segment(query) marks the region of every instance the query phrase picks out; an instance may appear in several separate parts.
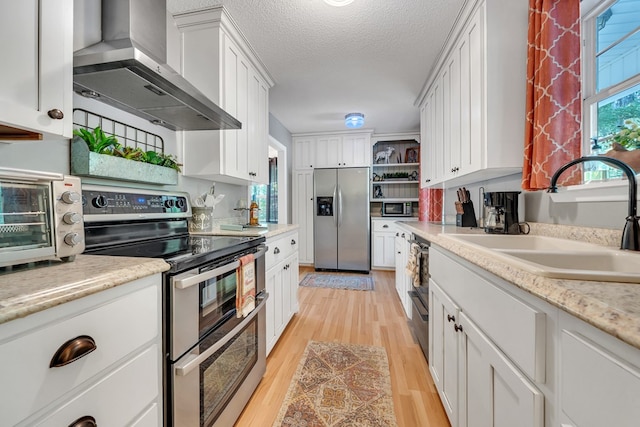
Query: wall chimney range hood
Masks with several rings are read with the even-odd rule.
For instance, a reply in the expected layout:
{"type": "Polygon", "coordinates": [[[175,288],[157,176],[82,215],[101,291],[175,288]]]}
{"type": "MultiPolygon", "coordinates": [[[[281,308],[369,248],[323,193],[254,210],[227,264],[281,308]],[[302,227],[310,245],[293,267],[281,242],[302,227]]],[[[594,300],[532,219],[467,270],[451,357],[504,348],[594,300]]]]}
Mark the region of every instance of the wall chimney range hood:
{"type": "Polygon", "coordinates": [[[84,96],[93,98],[173,130],[202,130],[241,129],[241,123],[214,103],[175,71],[166,64],[166,0],[102,0],[102,42],[74,52],[74,91],[84,96]]]}

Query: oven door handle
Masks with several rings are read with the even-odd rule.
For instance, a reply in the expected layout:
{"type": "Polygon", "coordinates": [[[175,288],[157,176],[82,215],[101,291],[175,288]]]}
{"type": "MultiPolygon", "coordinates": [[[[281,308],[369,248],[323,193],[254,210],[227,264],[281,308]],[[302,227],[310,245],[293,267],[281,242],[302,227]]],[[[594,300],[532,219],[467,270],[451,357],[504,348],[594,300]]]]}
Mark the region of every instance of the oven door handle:
{"type": "MultiPolygon", "coordinates": [[[[188,273],[179,278],[173,280],[174,287],[178,289],[185,289],[217,276],[222,275],[230,271],[237,269],[240,265],[240,261],[235,261],[231,263],[199,274],[194,274],[188,273]]],[[[254,255],[254,259],[262,257],[269,248],[265,245],[260,245],[258,250],[254,255]]]]}
{"type": "Polygon", "coordinates": [[[185,376],[195,369],[205,360],[225,345],[240,332],[243,328],[247,326],[264,307],[269,296],[269,294],[265,292],[261,293],[262,297],[256,298],[261,300],[254,310],[226,335],[219,341],[199,355],[189,354],[185,356],[185,360],[174,365],[175,375],[180,376],[185,376]]]}

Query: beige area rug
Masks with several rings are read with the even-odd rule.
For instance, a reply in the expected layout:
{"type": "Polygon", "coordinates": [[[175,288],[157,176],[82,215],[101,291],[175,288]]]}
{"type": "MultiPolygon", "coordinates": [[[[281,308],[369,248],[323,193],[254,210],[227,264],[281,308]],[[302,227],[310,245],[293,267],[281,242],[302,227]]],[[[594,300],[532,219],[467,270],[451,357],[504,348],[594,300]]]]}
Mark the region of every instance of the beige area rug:
{"type": "Polygon", "coordinates": [[[389,369],[386,351],[383,347],[310,341],[307,346],[289,388],[277,418],[273,426],[300,427],[357,427],[385,427],[397,426],[393,405],[389,369]]]}

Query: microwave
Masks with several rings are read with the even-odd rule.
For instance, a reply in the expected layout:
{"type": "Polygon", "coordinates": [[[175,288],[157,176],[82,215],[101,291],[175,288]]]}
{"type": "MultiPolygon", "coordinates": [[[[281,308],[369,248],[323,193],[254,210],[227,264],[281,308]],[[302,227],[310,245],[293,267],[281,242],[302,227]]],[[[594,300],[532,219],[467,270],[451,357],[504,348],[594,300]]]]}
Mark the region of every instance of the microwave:
{"type": "Polygon", "coordinates": [[[412,202],[382,202],[382,216],[412,216],[412,202]]]}
{"type": "Polygon", "coordinates": [[[0,267],[4,267],[45,260],[56,259],[64,261],[72,261],[76,254],[82,253],[85,247],[81,184],[80,178],[61,174],[0,167],[0,267]]]}

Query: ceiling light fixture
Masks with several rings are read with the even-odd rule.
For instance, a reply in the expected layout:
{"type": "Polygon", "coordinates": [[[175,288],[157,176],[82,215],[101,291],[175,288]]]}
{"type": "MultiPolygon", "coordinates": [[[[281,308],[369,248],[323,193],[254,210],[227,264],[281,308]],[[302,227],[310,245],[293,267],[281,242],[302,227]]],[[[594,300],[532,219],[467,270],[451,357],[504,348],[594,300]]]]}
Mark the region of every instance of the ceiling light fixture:
{"type": "Polygon", "coordinates": [[[340,7],[345,6],[353,2],[355,0],[323,0],[326,4],[337,7],[340,7]]]}
{"type": "Polygon", "coordinates": [[[359,128],[363,126],[364,124],[364,114],[360,113],[350,113],[345,116],[345,123],[346,127],[356,129],[354,128],[359,128]]]}

